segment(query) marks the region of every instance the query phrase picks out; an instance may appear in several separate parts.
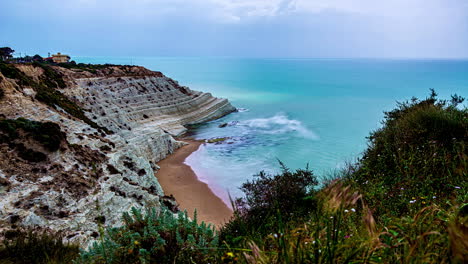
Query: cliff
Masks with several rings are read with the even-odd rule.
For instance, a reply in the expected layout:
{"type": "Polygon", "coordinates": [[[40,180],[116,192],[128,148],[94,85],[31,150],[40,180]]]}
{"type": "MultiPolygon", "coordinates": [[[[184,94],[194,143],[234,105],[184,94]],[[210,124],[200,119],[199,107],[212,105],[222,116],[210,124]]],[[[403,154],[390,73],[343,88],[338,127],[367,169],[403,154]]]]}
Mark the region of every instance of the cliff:
{"type": "Polygon", "coordinates": [[[3,95],[0,99],[0,170],[0,224],[2,228],[13,226],[39,226],[56,230],[66,230],[68,240],[83,243],[89,242],[89,238],[96,237],[99,224],[116,225],[120,223],[121,215],[132,207],[158,206],[162,203],[173,204],[172,198],[166,197],[155,176],[158,169],[157,163],[183,144],[172,137],[185,133],[185,125],[204,122],[221,117],[235,110],[228,100],[216,98],[209,94],[191,90],[158,72],[135,66],[113,66],[63,67],[38,64],[1,64],[0,89],[3,95]]]}

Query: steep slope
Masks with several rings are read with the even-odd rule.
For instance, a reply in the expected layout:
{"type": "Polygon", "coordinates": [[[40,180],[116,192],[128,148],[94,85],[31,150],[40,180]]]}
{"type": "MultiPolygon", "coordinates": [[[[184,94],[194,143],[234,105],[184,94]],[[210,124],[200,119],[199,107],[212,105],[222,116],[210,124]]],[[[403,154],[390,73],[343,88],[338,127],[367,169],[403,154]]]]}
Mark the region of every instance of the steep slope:
{"type": "Polygon", "coordinates": [[[114,225],[120,223],[121,214],[133,207],[159,206],[160,202],[175,203],[165,196],[154,174],[158,171],[156,162],[164,158],[184,143],[174,140],[173,135],[180,135],[186,131],[184,125],[198,123],[218,118],[235,110],[226,99],[213,98],[210,94],[190,90],[160,73],[134,66],[116,66],[108,65],[89,69],[31,64],[3,65],[0,74],[0,86],[3,96],[0,100],[0,174],[0,227],[37,225],[57,230],[66,230],[70,240],[88,243],[90,237],[97,237],[98,224],[114,225]],[[56,134],[64,133],[55,149],[46,148],[41,140],[50,136],[44,128],[52,126],[50,122],[60,125],[56,134]]]}

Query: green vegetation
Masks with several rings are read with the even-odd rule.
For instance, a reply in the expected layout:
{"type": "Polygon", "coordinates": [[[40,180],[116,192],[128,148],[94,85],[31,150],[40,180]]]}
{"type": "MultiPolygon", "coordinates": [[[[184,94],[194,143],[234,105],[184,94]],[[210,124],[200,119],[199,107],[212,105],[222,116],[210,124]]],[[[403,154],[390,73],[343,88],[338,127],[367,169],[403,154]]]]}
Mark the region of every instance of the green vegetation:
{"type": "Polygon", "coordinates": [[[35,98],[40,101],[54,108],[59,107],[71,115],[81,120],[94,128],[102,130],[109,134],[110,132],[107,128],[101,127],[87,117],[86,116],[83,109],[60,92],[57,88],[65,88],[66,84],[61,75],[48,65],[43,63],[34,62],[30,65],[34,67],[39,67],[43,69],[44,73],[37,82],[17,68],[13,64],[1,63],[0,61],[0,72],[6,77],[17,81],[18,85],[31,87],[37,92],[35,98]]]}
{"type": "Polygon", "coordinates": [[[155,263],[205,263],[214,262],[217,257],[217,251],[218,241],[213,228],[205,223],[197,224],[196,213],[193,220],[189,219],[186,213],[179,213],[178,217],[174,217],[172,212],[164,208],[157,210],[153,208],[149,210],[144,214],[139,210],[133,208],[131,214],[123,214],[123,219],[125,223],[123,227],[109,229],[101,234],[101,241],[95,244],[87,251],[82,253],[80,258],[77,263],[155,263]]]}
{"type": "Polygon", "coordinates": [[[262,238],[271,233],[271,230],[281,230],[285,228],[283,218],[287,219],[291,219],[295,222],[304,221],[308,216],[310,211],[316,210],[315,192],[314,188],[318,183],[317,179],[307,167],[305,170],[300,169],[292,172],[282,164],[282,173],[273,176],[261,171],[252,181],[248,181],[242,185],[241,190],[245,193],[245,197],[236,200],[233,206],[236,209],[234,218],[222,229],[221,238],[231,244],[235,244],[242,239],[262,238]]]}
{"type": "Polygon", "coordinates": [[[16,139],[20,138],[20,133],[24,133],[35,140],[39,143],[46,149],[50,151],[56,151],[59,149],[61,141],[65,141],[66,137],[64,133],[60,130],[60,126],[55,123],[51,122],[41,122],[33,121],[23,118],[19,118],[15,120],[7,119],[0,119],[0,143],[12,143],[16,139]]]}
{"type": "Polygon", "coordinates": [[[108,64],[92,64],[78,63],[78,64],[73,61],[69,63],[63,63],[57,64],[61,67],[63,67],[69,69],[75,69],[83,71],[86,71],[91,73],[96,74],[98,70],[101,70],[109,68],[113,66],[117,66],[118,65],[108,64]]]}
{"type": "Polygon", "coordinates": [[[79,247],[73,244],[63,243],[63,238],[62,234],[48,231],[28,230],[18,230],[14,229],[6,231],[2,234],[4,238],[0,247],[0,263],[9,264],[52,264],[71,263],[79,254],[79,247]]]}
{"type": "Polygon", "coordinates": [[[210,227],[188,219],[186,214],[181,214],[177,217],[165,209],[149,209],[146,213],[133,209],[132,215],[124,214],[124,226],[102,230],[100,240],[89,249],[81,253],[76,263],[283,263],[468,263],[468,191],[468,157],[466,149],[468,138],[468,110],[458,106],[464,99],[454,95],[450,101],[438,100],[433,92],[428,98],[399,104],[397,108],[386,113],[382,128],[372,132],[369,138],[369,146],[359,161],[343,171],[336,179],[325,182],[319,187],[317,179],[309,168],[291,171],[282,164],[282,172],[276,175],[271,175],[261,172],[241,187],[246,196],[232,203],[235,210],[233,218],[217,233],[210,227]]]}
{"type": "Polygon", "coordinates": [[[359,163],[351,168],[352,173],[345,177],[346,182],[365,195],[364,199],[373,209],[376,217],[399,216],[407,214],[426,206],[441,201],[450,201],[455,197],[460,202],[466,199],[468,164],[467,152],[468,130],[468,109],[459,110],[456,105],[463,102],[463,98],[455,95],[450,102],[436,99],[436,95],[433,90],[431,96],[423,101],[414,99],[410,102],[400,103],[396,109],[386,113],[382,128],[372,133],[369,138],[370,144],[359,163]]]}
{"type": "Polygon", "coordinates": [[[0,61],[2,61],[7,60],[12,58],[12,54],[14,53],[14,50],[9,47],[1,47],[0,50],[0,61]]]}

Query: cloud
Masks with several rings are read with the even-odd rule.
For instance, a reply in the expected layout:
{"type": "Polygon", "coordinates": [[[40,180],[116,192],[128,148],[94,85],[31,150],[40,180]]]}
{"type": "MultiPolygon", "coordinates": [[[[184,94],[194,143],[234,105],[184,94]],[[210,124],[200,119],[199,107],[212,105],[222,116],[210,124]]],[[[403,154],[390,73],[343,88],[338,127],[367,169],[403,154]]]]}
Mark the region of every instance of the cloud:
{"type": "Polygon", "coordinates": [[[0,19],[0,34],[13,43],[25,47],[34,43],[41,43],[45,46],[67,46],[79,53],[94,49],[97,53],[123,50],[126,46],[139,45],[141,54],[155,52],[166,55],[293,56],[319,57],[324,56],[338,57],[413,56],[433,57],[446,56],[468,56],[468,1],[464,0],[265,0],[57,0],[16,0],[2,2],[2,15],[0,19]]]}

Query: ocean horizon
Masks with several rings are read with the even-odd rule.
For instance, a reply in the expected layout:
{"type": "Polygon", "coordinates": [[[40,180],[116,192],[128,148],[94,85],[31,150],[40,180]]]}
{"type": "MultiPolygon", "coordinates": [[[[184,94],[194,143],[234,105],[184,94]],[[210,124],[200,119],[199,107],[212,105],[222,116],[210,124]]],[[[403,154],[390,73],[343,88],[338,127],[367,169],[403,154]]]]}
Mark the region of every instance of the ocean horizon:
{"type": "Polygon", "coordinates": [[[239,111],[217,120],[200,125],[191,131],[196,139],[226,138],[221,142],[203,145],[184,161],[195,171],[201,181],[208,183],[215,193],[228,203],[228,194],[234,197],[242,196],[239,186],[262,170],[272,173],[280,171],[279,160],[292,170],[309,166],[319,178],[328,177],[358,159],[367,146],[367,137],[371,131],[378,129],[386,111],[392,110],[398,102],[409,100],[413,97],[426,98],[432,88],[439,94],[439,98],[450,99],[451,94],[464,94],[468,89],[468,60],[456,59],[354,59],[259,58],[146,57],[75,57],[76,62],[92,63],[133,64],[162,72],[190,89],[211,92],[214,96],[227,98],[239,111]]]}

